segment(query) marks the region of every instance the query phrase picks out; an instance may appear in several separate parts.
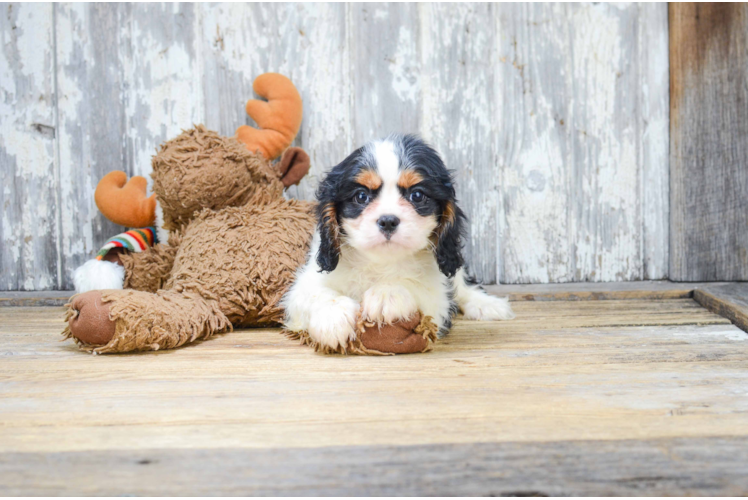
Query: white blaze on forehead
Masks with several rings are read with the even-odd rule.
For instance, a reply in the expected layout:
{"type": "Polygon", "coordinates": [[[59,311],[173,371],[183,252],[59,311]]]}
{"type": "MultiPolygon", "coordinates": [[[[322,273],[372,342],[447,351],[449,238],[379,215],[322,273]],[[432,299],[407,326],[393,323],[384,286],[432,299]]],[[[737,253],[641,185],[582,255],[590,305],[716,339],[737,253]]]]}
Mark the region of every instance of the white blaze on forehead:
{"type": "Polygon", "coordinates": [[[371,215],[377,217],[384,215],[394,215],[400,217],[403,215],[403,207],[401,203],[402,198],[397,184],[399,176],[399,158],[395,151],[394,144],[390,141],[386,140],[374,143],[372,147],[372,154],[376,165],[377,171],[383,182],[383,184],[372,206],[371,215]]]}
{"type": "Polygon", "coordinates": [[[396,185],[399,177],[399,158],[395,151],[394,144],[390,141],[380,141],[373,144],[373,155],[377,165],[377,169],[380,176],[385,184],[392,184],[396,185]]]}

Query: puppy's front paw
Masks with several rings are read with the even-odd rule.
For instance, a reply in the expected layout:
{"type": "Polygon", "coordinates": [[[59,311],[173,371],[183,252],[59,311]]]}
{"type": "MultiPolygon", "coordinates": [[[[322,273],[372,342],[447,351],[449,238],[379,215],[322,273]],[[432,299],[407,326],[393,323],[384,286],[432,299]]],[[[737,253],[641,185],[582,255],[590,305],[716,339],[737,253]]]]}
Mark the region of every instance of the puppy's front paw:
{"type": "Polygon", "coordinates": [[[515,315],[507,299],[488,295],[484,293],[474,293],[470,299],[462,308],[465,319],[489,321],[514,319],[515,315]]]}
{"type": "Polygon", "coordinates": [[[347,346],[349,340],[355,340],[356,336],[355,329],[356,317],[360,307],[358,303],[349,297],[339,296],[315,310],[311,313],[308,332],[311,339],[323,346],[336,350],[347,346]]]}
{"type": "Polygon", "coordinates": [[[391,324],[399,320],[406,320],[411,318],[419,311],[415,300],[411,293],[405,288],[401,286],[385,285],[379,285],[371,288],[364,293],[362,304],[362,309],[363,317],[368,320],[380,324],[391,324]]]}

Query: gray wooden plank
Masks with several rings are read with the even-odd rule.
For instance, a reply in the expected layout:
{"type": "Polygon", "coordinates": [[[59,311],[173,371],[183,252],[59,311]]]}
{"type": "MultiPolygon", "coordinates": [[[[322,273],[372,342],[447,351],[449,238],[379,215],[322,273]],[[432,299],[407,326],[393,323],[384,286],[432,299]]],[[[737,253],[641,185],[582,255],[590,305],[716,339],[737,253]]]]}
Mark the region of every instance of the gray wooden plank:
{"type": "MultiPolygon", "coordinates": [[[[638,22],[644,15],[634,3],[624,6],[605,4],[557,5],[535,4],[531,5],[502,5],[499,10],[499,59],[503,65],[497,72],[499,114],[508,125],[498,132],[499,162],[502,166],[504,216],[501,220],[502,282],[513,283],[583,281],[607,281],[665,277],[662,252],[650,256],[658,261],[651,272],[645,272],[644,236],[656,232],[657,223],[643,222],[651,217],[661,221],[663,189],[650,186],[645,214],[641,205],[643,185],[648,177],[662,180],[668,167],[660,149],[647,148],[647,155],[640,154],[644,132],[651,134],[647,141],[666,141],[662,126],[640,131],[640,127],[651,119],[660,124],[664,117],[662,76],[652,69],[654,63],[638,60],[638,22]],[[657,105],[639,106],[645,92],[659,91],[653,99],[657,105]],[[648,85],[651,73],[654,85],[648,85]]],[[[649,46],[652,59],[661,63],[668,48],[661,43],[649,46]]],[[[667,30],[663,16],[649,20],[658,26],[647,30],[667,30]]]]}
{"type": "Polygon", "coordinates": [[[642,259],[640,279],[655,280],[668,278],[669,250],[669,143],[669,114],[668,13],[665,5],[653,3],[638,3],[636,50],[635,56],[639,67],[638,103],[640,107],[638,129],[640,134],[639,160],[642,170],[640,176],[641,191],[639,195],[640,210],[642,215],[641,255],[642,259]]]}
{"type": "Polygon", "coordinates": [[[506,284],[485,286],[484,289],[490,294],[509,297],[510,301],[607,300],[666,300],[688,298],[694,297],[694,290],[711,287],[714,283],[656,281],[631,281],[629,282],[608,282],[604,283],[594,282],[515,285],[506,284]]]}
{"type": "Polygon", "coordinates": [[[311,171],[299,186],[289,189],[290,196],[312,200],[322,174],[353,150],[350,105],[350,73],[348,69],[346,6],[342,4],[279,4],[201,4],[202,28],[202,57],[204,68],[204,100],[206,125],[226,135],[233,135],[237,127],[242,124],[257,125],[245,114],[244,105],[248,99],[257,98],[252,89],[253,79],[265,72],[279,72],[289,77],[297,87],[304,103],[303,121],[295,144],[304,148],[311,156],[311,171]]]}
{"type": "Polygon", "coordinates": [[[729,319],[737,326],[748,333],[748,284],[744,283],[732,283],[728,284],[712,284],[701,288],[694,291],[694,299],[702,305],[713,312],[729,319]]]}
{"type": "MultiPolygon", "coordinates": [[[[748,295],[741,287],[742,285],[734,283],[653,281],[630,281],[632,282],[579,283],[512,285],[508,284],[483,286],[485,290],[490,294],[502,297],[508,297],[510,301],[567,301],[590,300],[667,300],[693,298],[696,290],[702,290],[706,293],[726,292],[734,287],[746,296],[748,295]]],[[[74,292],[70,291],[48,292],[30,291],[32,292],[0,292],[0,306],[51,306],[64,305],[74,292]]],[[[718,314],[729,317],[717,310],[712,310],[718,314]]],[[[706,307],[707,303],[701,303],[706,307]]]]}
{"type": "Polygon", "coordinates": [[[56,4],[57,71],[59,130],[60,191],[62,226],[61,236],[63,288],[72,289],[72,274],[74,269],[93,256],[106,239],[125,229],[108,221],[98,210],[93,197],[96,185],[103,176],[113,170],[123,170],[132,174],[132,150],[128,146],[127,100],[128,94],[127,58],[131,36],[129,28],[130,6],[119,4],[56,4]]]}
{"type": "Polygon", "coordinates": [[[56,124],[54,78],[54,44],[53,11],[51,4],[31,4],[3,3],[0,21],[0,38],[2,45],[0,52],[0,177],[0,290],[50,290],[60,288],[58,267],[60,258],[58,245],[59,219],[57,193],[58,178],[55,159],[56,124]]]}
{"type": "Polygon", "coordinates": [[[351,447],[252,449],[150,449],[48,453],[0,453],[0,494],[7,496],[47,495],[56,496],[85,495],[109,496],[216,495],[309,496],[611,496],[741,496],[748,493],[748,437],[726,437],[638,440],[486,443],[407,446],[355,446],[351,447]]]}
{"type": "Polygon", "coordinates": [[[93,202],[93,193],[98,180],[111,170],[124,170],[130,175],[143,175],[150,181],[150,158],[158,144],[178,134],[180,130],[202,121],[200,73],[197,68],[195,51],[197,24],[193,5],[159,4],[118,5],[114,4],[62,4],[57,7],[58,59],[58,84],[60,91],[60,141],[63,211],[63,258],[64,286],[72,289],[72,271],[94,254],[106,239],[122,230],[101,215],[93,202]]]}
{"type": "MultiPolygon", "coordinates": [[[[434,143],[457,174],[459,196],[472,224],[465,252],[477,277],[488,284],[498,281],[513,283],[658,279],[667,276],[667,234],[667,47],[664,5],[434,5],[366,4],[150,5],[60,4],[52,7],[56,44],[58,103],[59,190],[27,212],[23,239],[15,228],[4,230],[4,268],[15,269],[3,289],[71,288],[71,272],[120,228],[103,219],[93,203],[93,190],[100,177],[114,168],[148,176],[150,155],[157,144],[198,121],[231,136],[238,125],[251,122],[243,111],[254,77],[266,71],[279,71],[293,78],[305,102],[304,120],[297,142],[312,156],[312,171],[289,195],[310,200],[323,173],[361,143],[393,131],[418,132],[434,143]],[[44,278],[19,279],[27,266],[43,268],[44,278]],[[48,202],[60,198],[60,214],[48,202]]],[[[36,141],[49,149],[25,148],[19,157],[24,165],[38,165],[56,156],[49,128],[39,126],[36,141]]],[[[26,51],[14,61],[42,68],[40,51],[26,51]]],[[[10,115],[27,116],[34,107],[6,100],[10,115]]],[[[24,174],[15,177],[41,185],[51,177],[24,174]]],[[[10,228],[22,210],[14,207],[4,227],[10,228]]],[[[23,196],[12,191],[3,202],[23,196]]],[[[55,105],[39,112],[54,115],[55,105]]],[[[3,169],[6,186],[10,169],[3,169]]]]}
{"type": "Polygon", "coordinates": [[[499,170],[492,139],[497,129],[493,72],[485,69],[498,65],[494,26],[495,6],[490,4],[422,4],[419,8],[422,45],[422,134],[438,148],[448,168],[454,170],[459,204],[468,215],[469,223],[465,247],[465,256],[469,269],[482,283],[497,283],[499,234],[498,227],[500,188],[499,170]]]}
{"type": "Polygon", "coordinates": [[[748,65],[748,7],[744,4],[715,3],[711,4],[670,4],[670,70],[671,86],[670,109],[670,158],[671,164],[670,187],[670,276],[674,279],[691,281],[748,280],[748,170],[745,163],[748,152],[748,65]]]}
{"type": "Polygon", "coordinates": [[[52,307],[57,307],[64,306],[73,294],[72,292],[63,290],[64,291],[43,291],[21,292],[17,291],[5,292],[0,292],[0,307],[33,307],[37,306],[52,307]]]}
{"type": "Polygon", "coordinates": [[[421,123],[422,89],[425,82],[421,65],[421,32],[417,5],[400,3],[358,3],[349,5],[349,15],[350,71],[354,77],[352,100],[353,113],[351,125],[354,129],[354,147],[358,147],[371,140],[393,133],[404,133],[419,132],[421,123]]]}
{"type": "Polygon", "coordinates": [[[201,45],[199,39],[198,10],[200,5],[184,3],[141,3],[132,5],[129,11],[130,46],[120,47],[124,53],[127,88],[127,106],[126,110],[128,129],[126,144],[132,158],[129,168],[132,174],[147,177],[150,186],[151,158],[161,143],[174,137],[183,130],[203,122],[204,111],[201,99],[203,92],[199,52],[201,45]]]}

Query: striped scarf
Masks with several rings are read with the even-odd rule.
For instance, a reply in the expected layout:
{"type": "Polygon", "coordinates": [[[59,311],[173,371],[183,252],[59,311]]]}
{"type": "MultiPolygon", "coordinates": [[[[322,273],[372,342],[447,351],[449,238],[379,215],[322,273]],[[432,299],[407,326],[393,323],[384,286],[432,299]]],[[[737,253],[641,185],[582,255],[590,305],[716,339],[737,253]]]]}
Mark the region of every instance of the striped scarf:
{"type": "Polygon", "coordinates": [[[155,227],[147,227],[143,228],[132,229],[109,239],[96,255],[96,260],[102,260],[105,255],[112,249],[117,248],[123,248],[132,252],[141,252],[158,243],[155,227]]]}

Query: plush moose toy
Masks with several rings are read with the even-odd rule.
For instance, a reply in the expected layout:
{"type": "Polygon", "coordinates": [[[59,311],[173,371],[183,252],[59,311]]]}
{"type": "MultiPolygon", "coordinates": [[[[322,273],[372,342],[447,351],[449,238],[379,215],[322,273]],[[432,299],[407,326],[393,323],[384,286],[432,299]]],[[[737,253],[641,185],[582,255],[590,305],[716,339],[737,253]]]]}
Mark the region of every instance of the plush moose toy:
{"type": "MultiPolygon", "coordinates": [[[[283,197],[284,188],[299,182],[309,169],[309,156],[299,148],[289,148],[301,125],[302,101],[294,85],[285,76],[269,73],[256,78],[253,89],[268,101],[250,100],[246,110],[261,128],[240,127],[232,139],[198,126],[163,144],[152,160],[153,196],[146,197],[146,179],[135,177],[125,184],[126,174],[114,171],[103,178],[97,187],[95,199],[102,213],[115,223],[140,229],[158,222],[170,235],[167,242],[148,246],[158,231],[139,229],[105,246],[97,261],[89,261],[76,272],[76,283],[87,283],[90,291],[73,296],[67,307],[65,337],[74,339],[82,349],[99,354],[174,348],[237,327],[278,326],[284,318],[280,300],[292,282],[297,268],[305,261],[316,222],[313,203],[283,197]],[[95,286],[96,280],[113,268],[121,274],[120,286],[95,286]],[[280,156],[276,165],[270,162],[280,156]]],[[[372,355],[428,351],[437,331],[419,318],[380,327],[360,322],[359,336],[346,351],[372,355]]]]}

